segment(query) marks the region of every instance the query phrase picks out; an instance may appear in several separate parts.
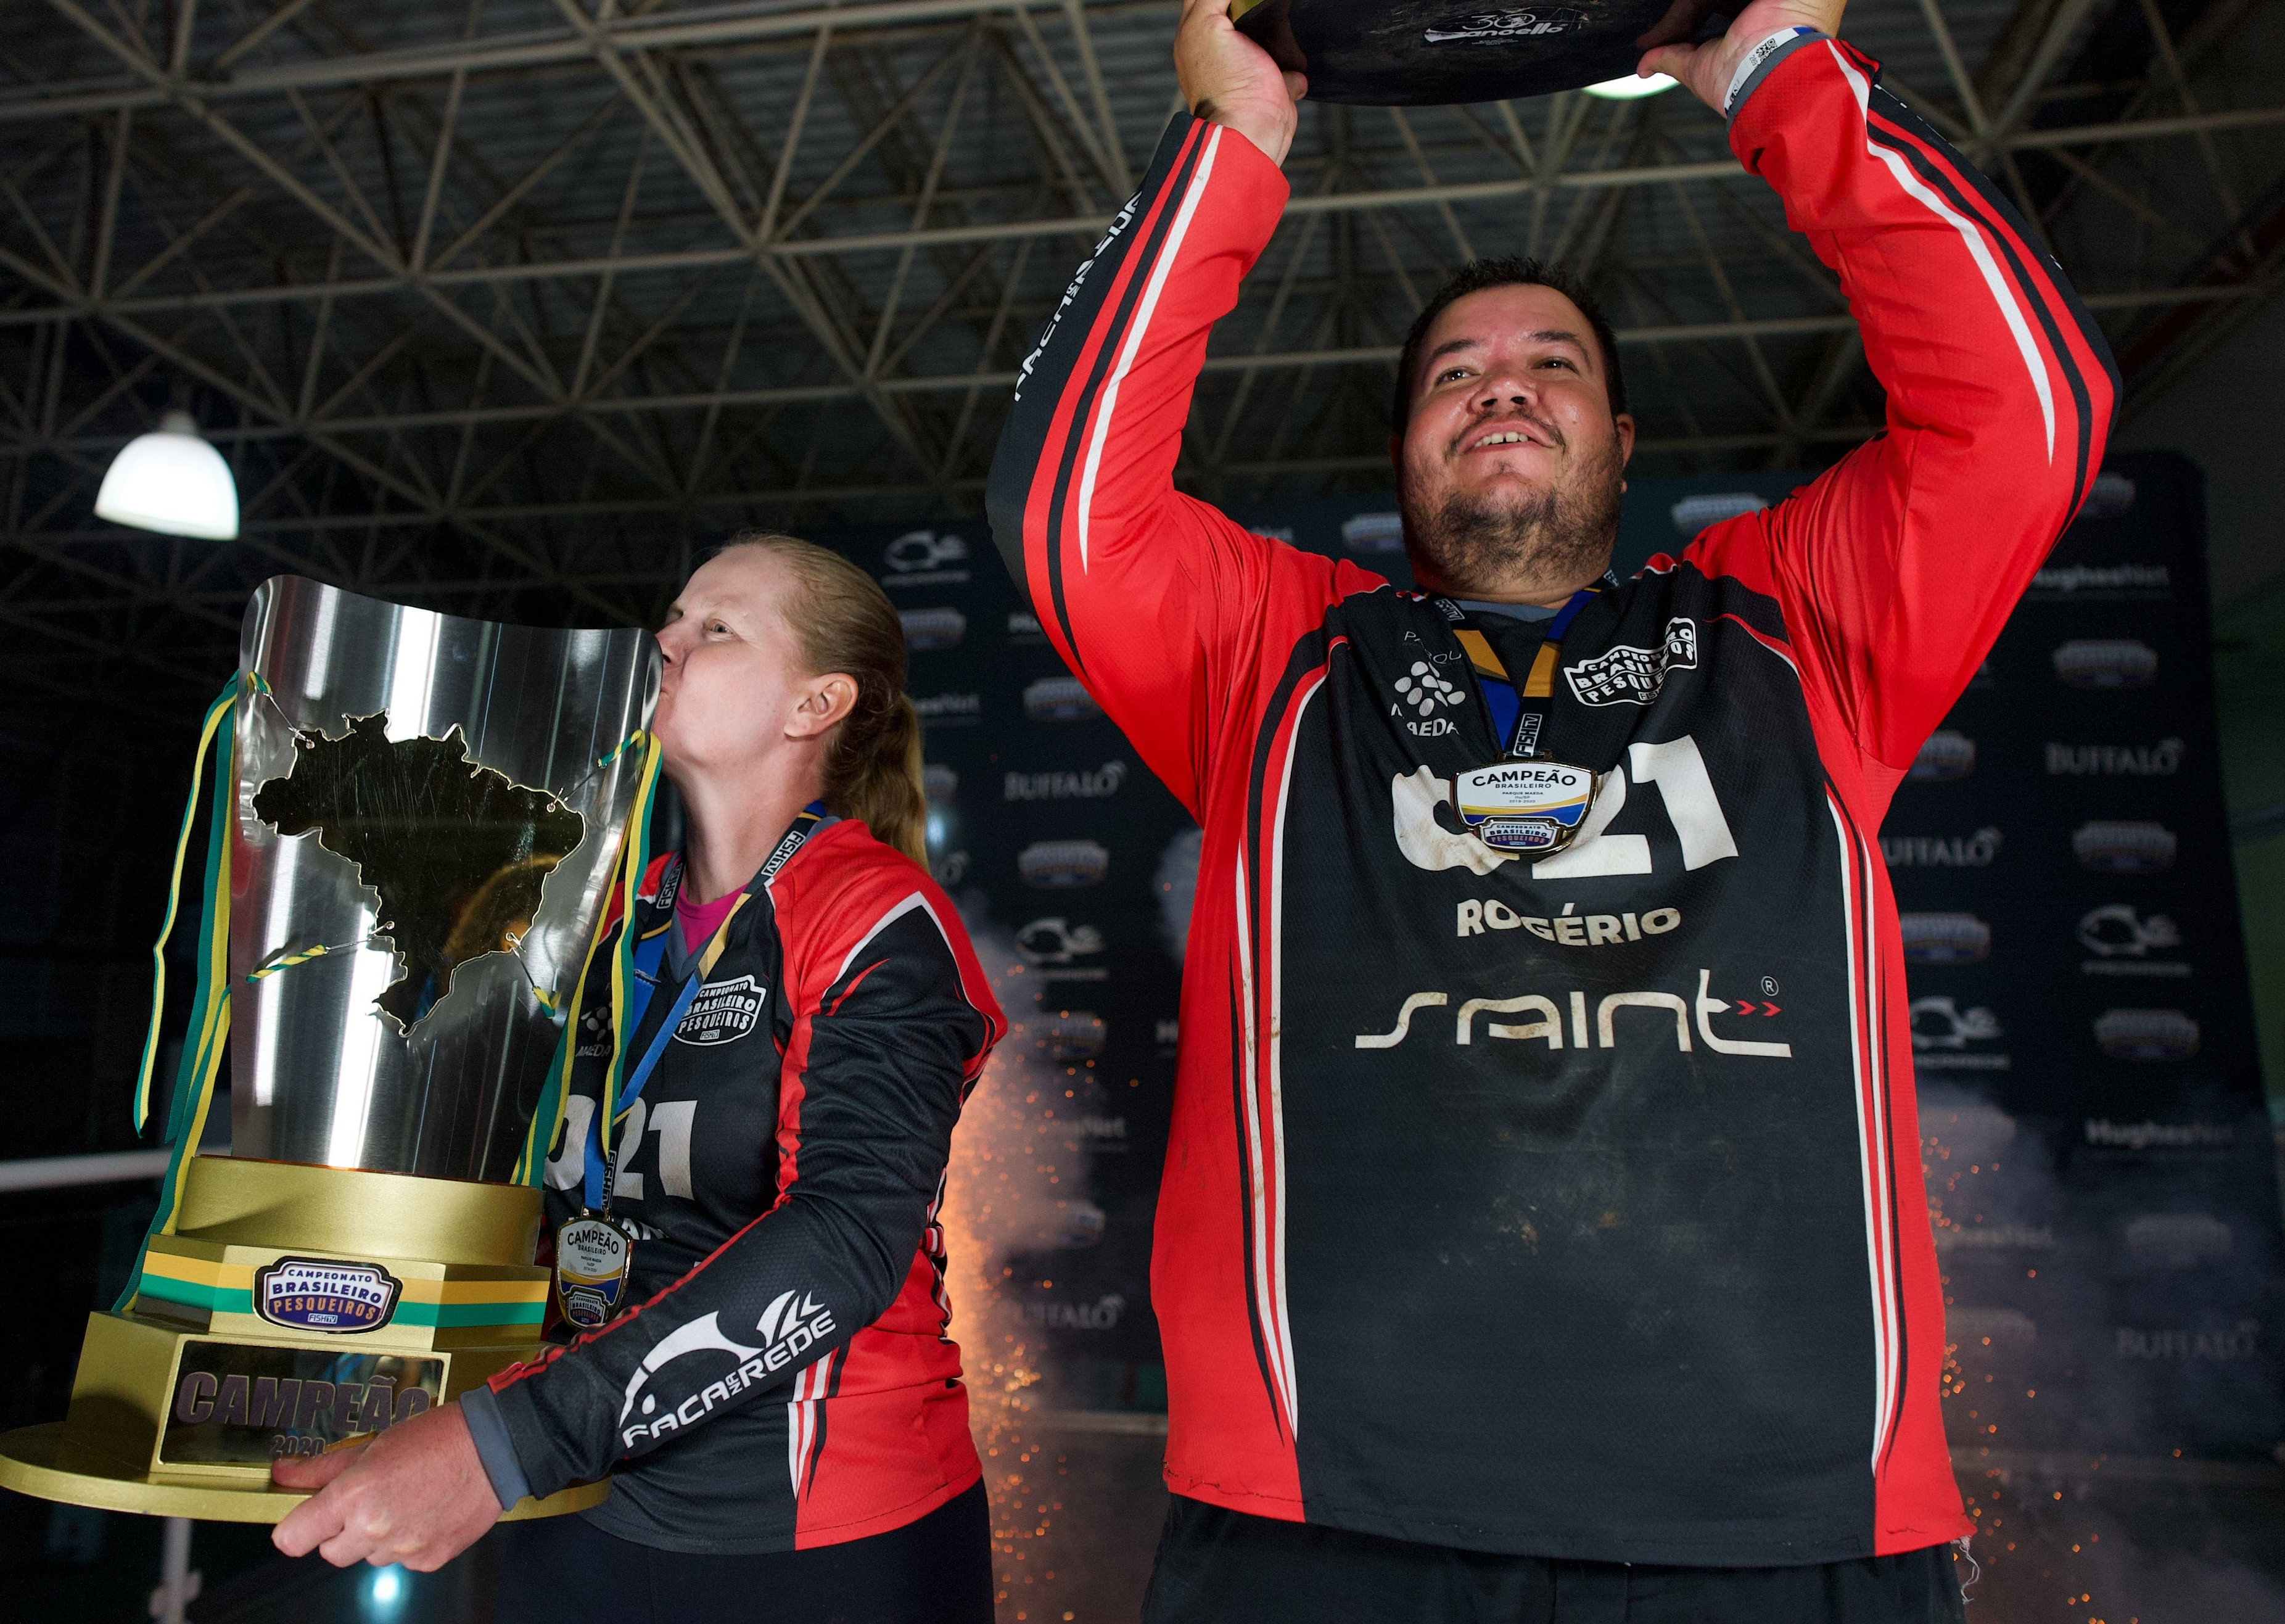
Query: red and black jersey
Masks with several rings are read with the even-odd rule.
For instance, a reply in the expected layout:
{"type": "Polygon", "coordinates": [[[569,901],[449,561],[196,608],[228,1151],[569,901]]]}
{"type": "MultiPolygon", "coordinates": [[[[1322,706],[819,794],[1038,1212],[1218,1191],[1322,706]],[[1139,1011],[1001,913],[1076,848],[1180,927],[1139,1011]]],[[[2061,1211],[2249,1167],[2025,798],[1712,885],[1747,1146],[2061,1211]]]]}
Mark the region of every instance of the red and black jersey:
{"type": "Polygon", "coordinates": [[[2100,333],[1990,186],[1875,82],[1876,64],[1819,37],[1782,59],[1736,112],[1731,143],[1842,282],[1888,400],[1888,430],[1778,506],[1725,522],[1590,601],[1566,633],[1543,749],[1604,773],[1580,841],[1539,861],[1493,851],[1464,830],[1449,803],[1454,776],[1501,755],[1449,604],[1249,533],[1170,483],[1208,333],[1278,223],[1286,183],[1241,134],[1178,116],[1142,190],[1079,274],[1025,372],[989,490],[994,530],[1058,651],[1205,829],[1183,984],[1178,1084],[1151,1275],[1170,1380],[1166,1481],[1176,1493],[1247,1512],[1487,1551],[1709,1566],[1803,1564],[1921,1549],[1967,1533],[1938,1413],[1943,1314],[1921,1176],[1901,946],[1876,831],[1894,788],[1972,672],[2097,471],[2116,388],[2100,333]]]}
{"type": "MultiPolygon", "coordinates": [[[[828,821],[734,914],[724,950],[615,1134],[611,1213],[635,1225],[630,1312],[492,1380],[492,1400],[532,1494],[613,1473],[613,1494],[591,1518],[629,1541],[685,1551],[758,1552],[828,1545],[905,1526],[980,1479],[943,1283],[946,1256],[938,1214],[954,1120],[1005,1024],[954,908],[923,871],[852,820],[828,821]]],[[[585,1147],[611,1051],[609,946],[597,958],[557,1149],[546,1174],[550,1230],[579,1210],[585,1147]]],[[[695,964],[673,919],[678,859],[660,859],[640,883],[633,924],[639,937],[668,933],[662,982],[631,1042],[644,1053],[695,964]]]]}

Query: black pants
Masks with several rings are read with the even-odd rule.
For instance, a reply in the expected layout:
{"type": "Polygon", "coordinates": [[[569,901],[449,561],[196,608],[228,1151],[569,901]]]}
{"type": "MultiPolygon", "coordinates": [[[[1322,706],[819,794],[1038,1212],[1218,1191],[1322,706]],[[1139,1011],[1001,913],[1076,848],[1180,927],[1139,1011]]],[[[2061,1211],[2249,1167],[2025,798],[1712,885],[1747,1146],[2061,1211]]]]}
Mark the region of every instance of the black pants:
{"type": "Polygon", "coordinates": [[[901,1528],[843,1543],[789,1552],[698,1556],[640,1545],[604,1532],[576,1515],[501,1525],[489,1536],[499,1543],[500,1579],[495,1624],[558,1624],[591,1616],[617,1624],[993,1624],[993,1595],[989,1513],[985,1487],[979,1483],[936,1510],[901,1528]]]}
{"type": "Polygon", "coordinates": [[[1899,1555],[1799,1567],[1724,1569],[1574,1561],[1480,1553],[1258,1518],[1178,1496],[1172,1502],[1143,1607],[1144,1624],[1964,1624],[1965,1609],[1949,1545],[1899,1555]]]}

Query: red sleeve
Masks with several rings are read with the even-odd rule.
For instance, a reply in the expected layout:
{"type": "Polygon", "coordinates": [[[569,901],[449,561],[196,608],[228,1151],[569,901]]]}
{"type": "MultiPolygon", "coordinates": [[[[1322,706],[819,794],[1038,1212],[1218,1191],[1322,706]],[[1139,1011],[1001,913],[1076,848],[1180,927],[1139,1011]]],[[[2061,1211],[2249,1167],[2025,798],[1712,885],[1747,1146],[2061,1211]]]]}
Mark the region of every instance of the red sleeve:
{"type": "Polygon", "coordinates": [[[1237,131],[1178,114],[1164,137],[1142,186],[1077,274],[1023,370],[990,475],[988,498],[995,538],[1052,644],[1152,770],[1196,816],[1217,742],[1252,687],[1245,671],[1269,626],[1311,626],[1340,595],[1379,584],[1377,577],[1250,534],[1216,509],[1173,488],[1181,438],[1213,324],[1235,306],[1240,283],[1277,227],[1288,189],[1277,167],[1237,131]]]}
{"type": "Polygon", "coordinates": [[[1786,58],[1738,110],[1730,139],[1741,161],[1779,192],[1790,224],[1840,277],[1887,399],[1887,429],[1777,507],[1726,522],[1698,537],[1686,554],[1707,573],[1734,575],[1779,600],[1802,675],[1879,777],[1895,782],[1966,685],[2098,472],[2119,388],[2106,342],[2063,277],[1983,177],[1876,82],[1878,65],[1841,43],[1819,41],[1786,58]]]}

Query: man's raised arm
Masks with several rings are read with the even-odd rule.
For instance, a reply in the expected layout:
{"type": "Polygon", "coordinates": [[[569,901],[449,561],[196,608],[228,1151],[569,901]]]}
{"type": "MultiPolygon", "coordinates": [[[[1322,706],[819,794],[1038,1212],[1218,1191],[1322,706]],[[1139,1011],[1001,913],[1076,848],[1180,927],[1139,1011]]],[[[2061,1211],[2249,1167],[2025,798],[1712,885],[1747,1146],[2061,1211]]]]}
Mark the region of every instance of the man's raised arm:
{"type": "Polygon", "coordinates": [[[1077,273],[1023,369],[989,477],[988,505],[995,539],[1051,643],[1161,779],[1195,812],[1220,706],[1268,571],[1266,544],[1172,486],[1182,435],[1212,326],[1236,304],[1239,284],[1276,228],[1288,191],[1277,166],[1293,133],[1293,96],[1265,54],[1229,27],[1226,0],[1190,0],[1175,52],[1188,100],[1199,115],[1178,114],[1165,134],[1142,185],[1077,273]]]}
{"type": "Polygon", "coordinates": [[[1767,49],[1724,77],[1733,151],[1783,199],[1789,222],[1840,276],[1873,372],[1887,392],[1887,429],[1778,507],[1715,528],[1690,553],[1708,569],[1755,580],[1783,604],[1802,670],[1865,757],[1899,777],[1965,686],[2098,473],[2118,389],[2106,341],[2061,274],[1986,179],[1877,82],[1878,65],[1844,43],[1806,32],[1763,39],[1767,49]]]}

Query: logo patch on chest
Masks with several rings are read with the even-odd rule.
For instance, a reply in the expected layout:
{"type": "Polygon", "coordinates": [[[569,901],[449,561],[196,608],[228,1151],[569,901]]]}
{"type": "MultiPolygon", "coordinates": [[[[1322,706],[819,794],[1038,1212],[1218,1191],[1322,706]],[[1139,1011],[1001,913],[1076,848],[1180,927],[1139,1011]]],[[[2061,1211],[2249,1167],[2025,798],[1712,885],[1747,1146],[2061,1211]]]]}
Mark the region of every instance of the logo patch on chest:
{"type": "Polygon", "coordinates": [[[1621,644],[1565,669],[1564,674],[1575,697],[1584,704],[1599,706],[1621,703],[1650,704],[1658,697],[1669,671],[1696,668],[1698,662],[1697,623],[1677,616],[1669,621],[1662,646],[1656,649],[1621,644]]]}
{"type": "Polygon", "coordinates": [[[675,1042],[707,1047],[735,1041],[755,1030],[767,991],[749,974],[729,981],[703,985],[674,1033],[675,1042]]]}

